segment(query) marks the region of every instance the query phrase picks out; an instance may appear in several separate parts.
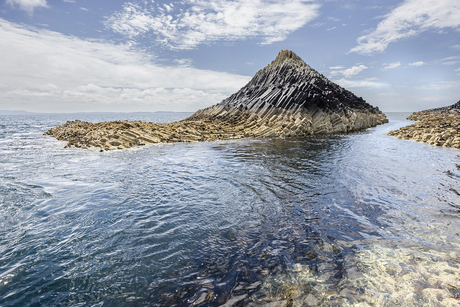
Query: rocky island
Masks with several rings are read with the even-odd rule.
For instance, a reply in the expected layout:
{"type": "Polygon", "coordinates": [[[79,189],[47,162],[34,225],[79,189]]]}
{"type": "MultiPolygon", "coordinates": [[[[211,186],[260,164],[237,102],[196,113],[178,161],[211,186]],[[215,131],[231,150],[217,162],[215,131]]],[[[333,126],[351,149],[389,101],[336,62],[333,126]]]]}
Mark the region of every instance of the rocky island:
{"type": "Polygon", "coordinates": [[[120,121],[93,123],[78,121],[71,121],[48,130],[45,134],[68,142],[67,147],[89,148],[96,147],[102,150],[120,149],[155,143],[208,141],[238,138],[288,137],[321,134],[346,133],[371,127],[388,122],[386,116],[376,107],[372,106],[349,91],[332,82],[305,63],[301,58],[291,51],[281,51],[273,62],[256,73],[252,80],[236,93],[216,105],[198,111],[182,121],[170,123],[152,123],[137,121],[120,121]]]}
{"type": "Polygon", "coordinates": [[[389,131],[388,135],[397,137],[403,139],[411,139],[422,142],[425,142],[432,145],[457,148],[460,148],[460,101],[450,106],[416,112],[415,112],[406,119],[420,121],[416,123],[397,130],[389,131]]]}

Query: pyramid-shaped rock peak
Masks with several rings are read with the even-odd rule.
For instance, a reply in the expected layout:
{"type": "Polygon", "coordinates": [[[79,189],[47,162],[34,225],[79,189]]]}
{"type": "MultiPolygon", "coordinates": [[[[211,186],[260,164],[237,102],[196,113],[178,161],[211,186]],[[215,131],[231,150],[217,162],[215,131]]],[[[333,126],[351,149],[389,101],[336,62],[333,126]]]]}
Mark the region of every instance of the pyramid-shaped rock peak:
{"type": "Polygon", "coordinates": [[[282,50],[272,63],[256,73],[252,80],[237,92],[218,104],[198,111],[185,121],[209,120],[225,122],[240,126],[244,129],[250,126],[253,135],[260,137],[271,136],[300,136],[316,134],[337,133],[345,133],[370,127],[387,122],[386,116],[377,108],[370,105],[349,91],[332,82],[305,63],[295,52],[282,50]]]}
{"type": "Polygon", "coordinates": [[[45,134],[53,136],[59,140],[68,141],[67,147],[88,148],[97,146],[101,150],[120,149],[155,143],[206,141],[251,137],[302,136],[315,134],[336,133],[345,133],[381,124],[387,121],[384,114],[347,90],[332,82],[309,66],[292,51],[281,51],[272,63],[256,73],[252,80],[236,93],[216,105],[199,111],[183,121],[163,124],[153,123],[120,121],[96,123],[72,121],[50,129],[45,134]]]}

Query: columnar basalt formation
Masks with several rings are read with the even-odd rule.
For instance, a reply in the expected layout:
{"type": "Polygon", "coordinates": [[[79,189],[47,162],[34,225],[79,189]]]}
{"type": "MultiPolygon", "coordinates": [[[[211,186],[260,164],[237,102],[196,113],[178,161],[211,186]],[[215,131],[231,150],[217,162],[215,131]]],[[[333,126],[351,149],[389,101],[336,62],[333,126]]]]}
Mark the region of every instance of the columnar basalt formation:
{"type": "Polygon", "coordinates": [[[460,101],[451,106],[415,112],[408,117],[409,120],[419,120],[420,122],[395,130],[389,132],[388,135],[397,137],[403,139],[413,139],[417,141],[424,142],[432,145],[457,148],[460,148],[460,101]]]}
{"type": "Polygon", "coordinates": [[[426,118],[430,118],[442,116],[459,116],[460,114],[460,101],[458,101],[458,102],[450,106],[432,109],[416,112],[412,113],[407,119],[412,120],[422,120],[426,118]]]}
{"type": "Polygon", "coordinates": [[[87,148],[92,147],[99,147],[104,150],[117,149],[153,143],[170,142],[205,141],[236,138],[283,137],[338,133],[346,133],[371,127],[388,122],[385,115],[377,108],[370,105],[349,91],[332,82],[309,66],[299,57],[291,51],[281,51],[275,60],[269,65],[256,73],[252,80],[240,90],[218,104],[198,111],[181,122],[158,124],[153,123],[120,121],[114,122],[92,123],[73,121],[51,129],[44,133],[69,142],[68,146],[87,148]]]}
{"type": "Polygon", "coordinates": [[[215,123],[209,120],[195,121],[184,121],[169,123],[156,123],[137,121],[117,121],[93,123],[75,120],[50,129],[44,135],[50,135],[59,140],[68,141],[67,147],[88,148],[95,147],[104,150],[108,150],[121,149],[157,143],[189,142],[210,141],[241,138],[248,137],[255,137],[255,135],[249,131],[245,131],[231,124],[221,123],[215,123]]]}
{"type": "Polygon", "coordinates": [[[386,116],[377,108],[370,105],[349,91],[332,82],[309,66],[299,57],[291,51],[282,51],[272,63],[257,73],[250,82],[239,91],[217,105],[198,111],[186,120],[193,120],[212,119],[217,121],[237,124],[245,129],[249,128],[257,137],[284,136],[301,136],[317,134],[344,133],[363,129],[387,122],[386,116]]]}

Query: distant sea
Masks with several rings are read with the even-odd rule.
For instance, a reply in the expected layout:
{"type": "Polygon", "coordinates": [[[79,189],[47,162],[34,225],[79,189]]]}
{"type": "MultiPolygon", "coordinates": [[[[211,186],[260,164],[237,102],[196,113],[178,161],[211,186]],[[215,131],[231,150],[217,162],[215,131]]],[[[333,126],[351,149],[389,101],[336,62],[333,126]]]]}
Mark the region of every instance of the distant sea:
{"type": "Polygon", "coordinates": [[[389,113],[389,123],[357,133],[299,138],[248,139],[198,143],[160,144],[119,151],[100,152],[96,150],[64,149],[66,143],[42,134],[51,127],[76,119],[91,121],[133,120],[168,122],[183,119],[191,113],[83,113],[79,114],[46,114],[0,115],[0,306],[318,306],[322,304],[326,306],[447,306],[459,297],[460,249],[460,151],[385,136],[388,131],[410,124],[405,118],[410,113],[389,113]]]}

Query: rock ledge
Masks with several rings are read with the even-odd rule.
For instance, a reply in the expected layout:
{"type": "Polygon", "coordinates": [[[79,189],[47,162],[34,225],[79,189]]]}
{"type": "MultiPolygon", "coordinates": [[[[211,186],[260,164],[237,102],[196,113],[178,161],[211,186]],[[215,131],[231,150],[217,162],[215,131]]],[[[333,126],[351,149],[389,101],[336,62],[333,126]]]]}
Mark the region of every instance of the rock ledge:
{"type": "Polygon", "coordinates": [[[389,132],[388,135],[397,137],[403,139],[411,139],[433,145],[447,147],[460,148],[460,101],[451,106],[415,112],[408,117],[409,120],[419,120],[420,122],[395,130],[389,132]]]}

